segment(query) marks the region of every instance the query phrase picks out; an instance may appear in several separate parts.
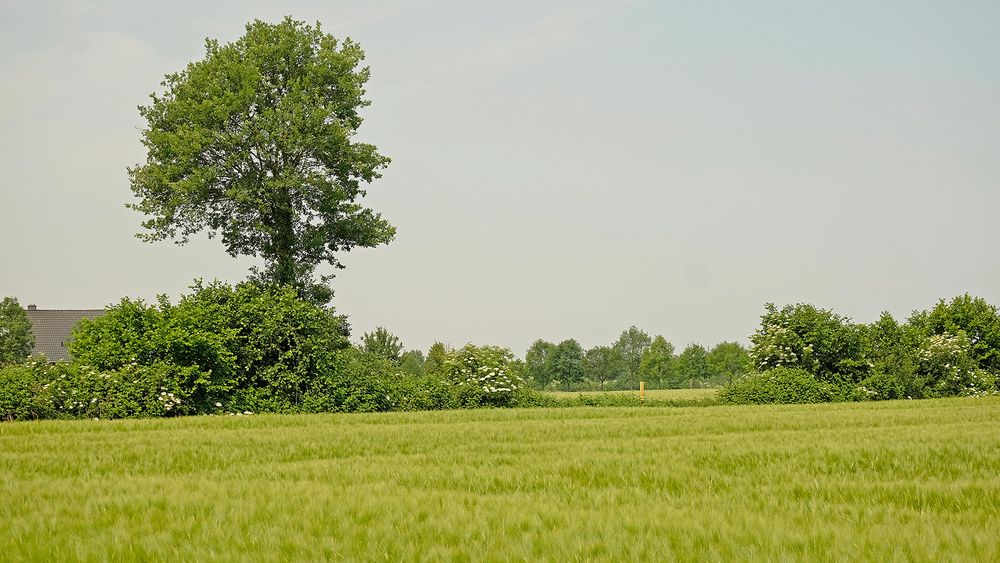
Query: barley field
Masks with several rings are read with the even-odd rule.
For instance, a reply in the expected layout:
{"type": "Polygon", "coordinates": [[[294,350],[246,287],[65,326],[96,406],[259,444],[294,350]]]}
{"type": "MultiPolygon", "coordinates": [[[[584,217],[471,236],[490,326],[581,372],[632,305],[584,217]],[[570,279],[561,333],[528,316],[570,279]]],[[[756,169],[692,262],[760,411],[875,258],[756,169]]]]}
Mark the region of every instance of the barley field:
{"type": "Polygon", "coordinates": [[[635,560],[1000,561],[1000,398],[788,406],[673,408],[566,408],[343,415],[203,417],[151,420],[0,423],[0,557],[6,561],[274,561],[278,560],[499,561],[635,560]]]}

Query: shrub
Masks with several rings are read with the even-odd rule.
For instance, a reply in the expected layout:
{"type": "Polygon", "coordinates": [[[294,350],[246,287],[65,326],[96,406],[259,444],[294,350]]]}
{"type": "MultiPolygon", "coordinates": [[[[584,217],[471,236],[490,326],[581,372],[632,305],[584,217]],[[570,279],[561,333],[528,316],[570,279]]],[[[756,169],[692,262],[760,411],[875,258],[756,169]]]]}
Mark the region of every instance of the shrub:
{"type": "Polygon", "coordinates": [[[189,370],[166,364],[147,366],[131,365],[118,370],[100,372],[91,368],[74,364],[60,363],[48,365],[43,361],[32,361],[25,364],[0,370],[0,419],[13,420],[26,420],[48,418],[124,418],[165,416],[194,413],[183,394],[181,382],[190,377],[189,370]]]}
{"type": "Polygon", "coordinates": [[[948,301],[941,299],[931,311],[915,312],[909,320],[909,324],[924,336],[937,335],[956,335],[964,333],[968,340],[968,353],[981,370],[996,374],[1000,373],[1000,310],[983,299],[965,294],[948,301]]]}
{"type": "Polygon", "coordinates": [[[829,384],[818,381],[815,377],[805,370],[796,368],[779,367],[765,372],[750,375],[739,380],[722,390],[719,397],[721,402],[733,404],[809,403],[828,402],[838,399],[838,389],[829,384]]]}
{"type": "Polygon", "coordinates": [[[887,400],[900,399],[912,396],[913,390],[908,387],[905,380],[897,373],[889,373],[881,371],[876,371],[868,377],[860,382],[856,388],[856,392],[852,394],[853,400],[887,400]]]}
{"type": "Polygon", "coordinates": [[[20,365],[13,365],[0,368],[0,420],[26,420],[50,418],[55,414],[42,389],[47,380],[44,360],[30,362],[20,365]]]}
{"type": "Polygon", "coordinates": [[[398,377],[396,368],[389,360],[377,355],[360,351],[354,348],[348,348],[327,359],[321,364],[318,376],[304,398],[302,408],[309,412],[369,412],[397,410],[397,405],[401,402],[398,393],[398,386],[393,385],[392,380],[398,377]]]}
{"type": "Polygon", "coordinates": [[[511,369],[510,364],[514,356],[509,349],[495,346],[477,346],[469,344],[464,347],[449,353],[444,364],[444,372],[447,379],[452,385],[458,405],[464,407],[492,406],[497,407],[515,406],[518,392],[524,385],[524,380],[511,369]]]}
{"type": "Polygon", "coordinates": [[[92,319],[82,319],[73,332],[73,337],[69,344],[69,352],[74,361],[87,365],[99,370],[115,370],[131,364],[149,365],[162,356],[162,351],[158,350],[152,337],[163,323],[163,317],[158,309],[142,301],[124,298],[116,305],[107,307],[103,316],[92,319]]]}
{"type": "Polygon", "coordinates": [[[924,389],[924,394],[929,397],[972,396],[988,393],[996,389],[993,376],[982,370],[975,359],[971,356],[971,343],[963,331],[957,335],[945,334],[935,334],[926,338],[921,345],[917,354],[918,360],[917,376],[924,389]]]}
{"type": "Polygon", "coordinates": [[[448,383],[439,377],[427,375],[420,375],[404,374],[398,380],[399,410],[413,411],[420,410],[439,410],[457,408],[458,405],[448,383]]]}
{"type": "Polygon", "coordinates": [[[187,401],[180,382],[190,376],[191,368],[181,368],[170,364],[158,363],[151,366],[130,365],[117,370],[99,372],[89,367],[62,363],[49,367],[49,380],[44,389],[57,418],[128,418],[169,416],[195,413],[194,408],[187,401]]]}
{"type": "Polygon", "coordinates": [[[530,408],[551,407],[563,406],[562,401],[547,393],[535,390],[526,385],[521,387],[515,392],[512,403],[513,406],[530,408]]]}
{"type": "Polygon", "coordinates": [[[291,287],[278,288],[247,282],[234,287],[218,282],[204,286],[197,281],[191,294],[183,296],[175,306],[162,296],[157,306],[148,305],[139,300],[124,299],[100,318],[82,321],[75,331],[70,350],[76,363],[99,372],[114,372],[139,368],[152,371],[147,377],[174,385],[172,391],[183,400],[183,412],[214,412],[220,402],[239,411],[295,411],[320,374],[320,366],[334,365],[330,358],[348,343],[342,332],[343,320],[330,310],[301,299],[291,287]]]}
{"type": "Polygon", "coordinates": [[[865,342],[863,326],[853,324],[847,318],[809,304],[788,305],[779,310],[769,302],[761,319],[761,327],[750,337],[752,344],[750,355],[754,368],[762,371],[781,367],[800,368],[814,375],[817,380],[836,384],[862,380],[867,374],[868,364],[863,355],[865,342]]]}

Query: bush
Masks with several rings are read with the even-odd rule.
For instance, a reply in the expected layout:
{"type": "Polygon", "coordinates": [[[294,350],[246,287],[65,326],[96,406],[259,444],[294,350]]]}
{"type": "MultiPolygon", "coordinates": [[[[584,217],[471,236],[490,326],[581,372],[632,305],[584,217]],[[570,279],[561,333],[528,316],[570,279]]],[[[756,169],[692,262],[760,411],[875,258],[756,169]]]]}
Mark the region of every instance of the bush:
{"type": "Polygon", "coordinates": [[[49,381],[43,390],[58,418],[126,418],[170,416],[195,413],[182,390],[181,381],[190,377],[191,368],[180,368],[171,364],[158,363],[151,366],[130,365],[118,370],[100,372],[84,366],[62,363],[49,367],[49,381]]]}
{"type": "Polygon", "coordinates": [[[982,370],[975,359],[971,356],[971,343],[963,331],[957,335],[943,334],[934,334],[924,340],[917,353],[918,363],[917,375],[925,396],[930,397],[971,396],[980,395],[991,392],[996,388],[993,376],[982,370]]]}
{"type": "Polygon", "coordinates": [[[913,391],[906,385],[906,381],[898,374],[877,371],[859,383],[853,396],[854,400],[890,400],[907,398],[912,396],[913,391]]]}
{"type": "Polygon", "coordinates": [[[915,312],[909,320],[909,324],[924,336],[939,335],[949,335],[953,336],[964,334],[968,340],[968,354],[977,364],[981,370],[995,374],[1000,373],[1000,310],[983,299],[965,294],[948,301],[941,299],[931,311],[915,312]]]}
{"type": "Polygon", "coordinates": [[[835,401],[842,393],[834,386],[819,381],[812,375],[803,369],[781,367],[750,375],[739,380],[722,390],[719,397],[721,402],[732,404],[814,403],[835,401]]]}
{"type": "Polygon", "coordinates": [[[149,366],[128,366],[119,370],[99,372],[91,368],[67,363],[48,365],[43,361],[32,361],[25,364],[0,370],[0,418],[8,420],[25,420],[49,418],[117,418],[156,417],[195,413],[188,404],[182,390],[182,382],[191,377],[188,369],[165,364],[149,366]]]}
{"type": "Polygon", "coordinates": [[[0,368],[0,420],[26,420],[50,418],[54,417],[54,410],[45,396],[43,387],[47,381],[44,360],[40,361],[31,361],[22,365],[13,365],[0,368]]]}
{"type": "Polygon", "coordinates": [[[470,344],[449,353],[444,365],[444,372],[448,381],[452,384],[458,406],[471,408],[483,406],[504,407],[515,406],[519,390],[525,386],[524,380],[512,370],[510,364],[514,356],[509,349],[495,346],[477,346],[470,344]]]}
{"type": "Polygon", "coordinates": [[[448,383],[439,377],[428,375],[420,375],[404,374],[398,381],[399,410],[411,411],[424,410],[441,410],[459,407],[448,383]]]}
{"type": "Polygon", "coordinates": [[[397,369],[389,360],[377,355],[360,351],[354,348],[347,348],[321,364],[319,375],[303,400],[303,410],[310,412],[371,412],[396,410],[400,401],[398,385],[393,385],[393,379],[397,379],[397,369]]]}
{"type": "Polygon", "coordinates": [[[342,331],[342,319],[329,310],[299,298],[294,289],[269,287],[247,282],[234,287],[218,282],[205,286],[197,281],[191,294],[183,296],[175,306],[162,296],[157,307],[125,298],[100,318],[82,321],[75,331],[70,350],[75,362],[86,372],[90,370],[105,373],[140,369],[134,380],[157,380],[183,401],[176,412],[215,412],[221,402],[238,411],[296,411],[320,373],[321,366],[334,366],[331,357],[348,343],[342,331]]]}
{"type": "Polygon", "coordinates": [[[868,364],[864,357],[864,326],[852,324],[847,318],[809,304],[788,305],[779,310],[769,302],[761,319],[761,327],[750,337],[752,344],[750,355],[754,368],[763,371],[781,367],[802,369],[814,375],[817,380],[838,384],[862,380],[867,374],[868,364]]]}

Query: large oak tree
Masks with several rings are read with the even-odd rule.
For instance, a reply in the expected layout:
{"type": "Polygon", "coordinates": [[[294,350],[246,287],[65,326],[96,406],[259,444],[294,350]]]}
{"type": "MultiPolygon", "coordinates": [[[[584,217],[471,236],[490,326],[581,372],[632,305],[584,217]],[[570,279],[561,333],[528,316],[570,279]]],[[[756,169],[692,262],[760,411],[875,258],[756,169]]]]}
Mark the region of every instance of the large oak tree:
{"type": "Polygon", "coordinates": [[[147,152],[146,162],[129,169],[132,190],[139,201],[129,206],[149,216],[139,237],[149,241],[173,239],[181,245],[200,230],[220,237],[229,255],[261,256],[265,266],[257,274],[268,281],[314,290],[314,268],[324,263],[341,268],[337,255],[356,246],[371,247],[391,241],[396,230],[377,213],[357,203],[365,194],[363,186],[377,178],[390,161],[372,145],[354,140],[362,121],[359,110],[371,103],[363,97],[370,69],[360,66],[365,54],[352,40],[339,41],[316,26],[286,18],[278,24],[252,21],[241,38],[227,45],[207,39],[205,57],[166,77],[163,92],[151,94],[152,104],[138,108],[149,125],[141,132],[147,152]]]}

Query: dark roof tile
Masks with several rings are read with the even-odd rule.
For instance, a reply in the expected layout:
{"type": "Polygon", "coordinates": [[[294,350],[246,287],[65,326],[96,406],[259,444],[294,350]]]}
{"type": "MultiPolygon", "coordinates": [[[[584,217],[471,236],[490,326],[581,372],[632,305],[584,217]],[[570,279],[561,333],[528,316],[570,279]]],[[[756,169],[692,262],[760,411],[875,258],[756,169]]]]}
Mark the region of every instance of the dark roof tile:
{"type": "Polygon", "coordinates": [[[49,361],[64,361],[69,360],[68,345],[73,329],[82,318],[95,318],[104,315],[105,310],[56,310],[26,309],[26,314],[32,326],[32,332],[35,337],[35,342],[33,354],[44,354],[49,361]]]}

